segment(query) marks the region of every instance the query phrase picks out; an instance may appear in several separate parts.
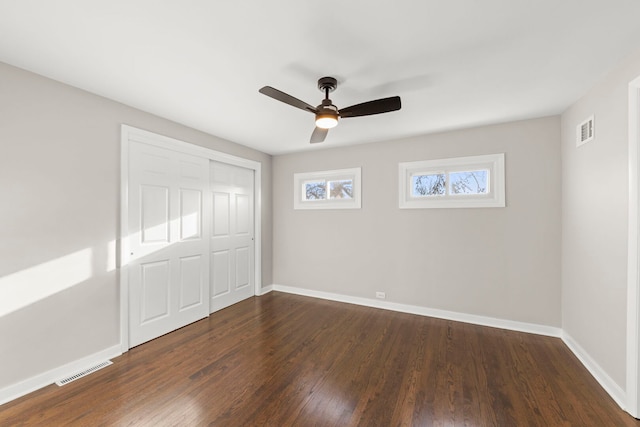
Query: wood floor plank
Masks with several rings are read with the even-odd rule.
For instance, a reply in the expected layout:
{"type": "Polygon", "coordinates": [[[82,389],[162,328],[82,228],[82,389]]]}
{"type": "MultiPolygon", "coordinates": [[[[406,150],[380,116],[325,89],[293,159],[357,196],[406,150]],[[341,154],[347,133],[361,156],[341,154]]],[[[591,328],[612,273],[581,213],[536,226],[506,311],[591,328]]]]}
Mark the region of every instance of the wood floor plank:
{"type": "Polygon", "coordinates": [[[113,360],[114,364],[62,387],[49,386],[0,407],[0,426],[17,426],[377,426],[640,426],[640,422],[622,411],[559,339],[272,292],[237,304],[200,321],[135,348],[113,360]]]}

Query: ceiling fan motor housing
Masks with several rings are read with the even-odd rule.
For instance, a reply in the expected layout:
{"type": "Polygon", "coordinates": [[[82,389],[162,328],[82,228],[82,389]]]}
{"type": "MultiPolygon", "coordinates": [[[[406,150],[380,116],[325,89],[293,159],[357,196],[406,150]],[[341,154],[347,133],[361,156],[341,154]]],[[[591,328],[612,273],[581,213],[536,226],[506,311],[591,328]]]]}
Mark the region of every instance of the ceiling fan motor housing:
{"type": "Polygon", "coordinates": [[[338,110],[336,106],[332,104],[331,100],[327,98],[322,101],[322,104],[317,107],[318,112],[323,113],[325,112],[329,114],[333,113],[338,114],[338,110]]]}

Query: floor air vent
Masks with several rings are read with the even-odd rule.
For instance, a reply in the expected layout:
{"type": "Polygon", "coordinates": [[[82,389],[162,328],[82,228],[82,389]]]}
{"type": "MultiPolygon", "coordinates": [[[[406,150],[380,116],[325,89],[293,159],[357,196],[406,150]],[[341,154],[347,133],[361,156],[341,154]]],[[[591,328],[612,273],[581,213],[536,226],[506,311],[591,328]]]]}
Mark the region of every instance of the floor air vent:
{"type": "Polygon", "coordinates": [[[100,363],[82,371],[63,379],[56,381],[57,386],[62,386],[67,384],[78,379],[88,375],[109,365],[113,364],[109,359],[107,361],[100,363]]]}

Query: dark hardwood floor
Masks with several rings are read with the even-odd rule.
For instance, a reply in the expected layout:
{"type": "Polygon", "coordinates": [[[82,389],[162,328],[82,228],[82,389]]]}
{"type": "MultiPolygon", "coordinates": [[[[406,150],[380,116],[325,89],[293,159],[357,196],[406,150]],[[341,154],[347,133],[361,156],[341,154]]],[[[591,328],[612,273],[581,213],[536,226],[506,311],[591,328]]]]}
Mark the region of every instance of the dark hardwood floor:
{"type": "Polygon", "coordinates": [[[273,293],[236,304],[203,320],[135,348],[113,360],[115,364],[62,387],[52,385],[0,407],[0,425],[87,426],[499,426],[632,426],[640,424],[619,408],[559,339],[283,294],[273,293]]]}

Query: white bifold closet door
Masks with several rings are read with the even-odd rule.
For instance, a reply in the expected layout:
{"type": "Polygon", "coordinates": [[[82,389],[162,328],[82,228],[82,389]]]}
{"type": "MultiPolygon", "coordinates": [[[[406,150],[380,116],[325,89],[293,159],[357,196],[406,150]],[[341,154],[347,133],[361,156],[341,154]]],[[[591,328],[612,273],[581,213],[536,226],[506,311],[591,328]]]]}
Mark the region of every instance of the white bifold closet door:
{"type": "Polygon", "coordinates": [[[210,221],[204,219],[212,217],[206,202],[209,185],[210,160],[138,142],[132,142],[129,146],[129,183],[128,188],[130,244],[131,258],[129,265],[129,347],[135,346],[205,317],[209,316],[209,290],[210,264],[209,247],[210,221]]]}
{"type": "Polygon", "coordinates": [[[210,199],[212,203],[212,219],[210,243],[212,271],[211,273],[210,312],[216,311],[254,295],[254,170],[228,164],[212,161],[210,175],[210,199]]]}

